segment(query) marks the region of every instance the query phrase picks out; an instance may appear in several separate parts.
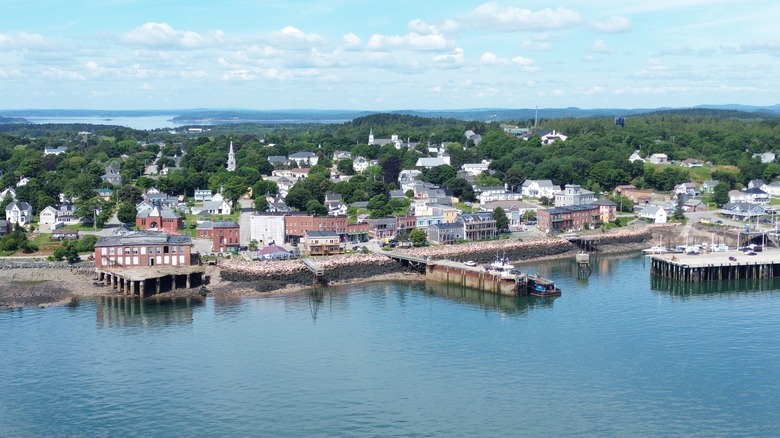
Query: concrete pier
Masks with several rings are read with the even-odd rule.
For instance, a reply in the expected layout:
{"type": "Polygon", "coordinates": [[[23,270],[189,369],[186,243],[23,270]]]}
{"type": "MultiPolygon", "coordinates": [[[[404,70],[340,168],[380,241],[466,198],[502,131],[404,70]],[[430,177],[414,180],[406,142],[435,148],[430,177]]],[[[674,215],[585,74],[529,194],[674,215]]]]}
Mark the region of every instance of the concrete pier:
{"type": "Polygon", "coordinates": [[[669,254],[652,255],[651,274],[656,276],[663,277],[685,282],[720,281],[724,280],[780,278],[780,250],[770,249],[750,255],[744,252],[736,251],[705,253],[697,255],[677,254],[667,253],[669,254]]]}
{"type": "Polygon", "coordinates": [[[201,266],[161,266],[155,267],[111,268],[104,268],[96,269],[97,280],[127,296],[134,296],[145,297],[148,291],[152,291],[156,294],[172,291],[182,288],[191,288],[200,286],[205,284],[205,268],[201,266]]]}

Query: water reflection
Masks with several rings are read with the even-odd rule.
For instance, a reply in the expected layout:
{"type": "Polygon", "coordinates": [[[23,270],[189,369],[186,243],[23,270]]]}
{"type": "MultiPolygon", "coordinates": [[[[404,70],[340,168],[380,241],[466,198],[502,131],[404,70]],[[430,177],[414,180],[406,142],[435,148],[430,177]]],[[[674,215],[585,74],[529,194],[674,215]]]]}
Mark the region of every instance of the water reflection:
{"type": "Polygon", "coordinates": [[[476,305],[484,309],[514,315],[527,314],[530,309],[539,308],[548,308],[552,307],[555,297],[542,298],[527,296],[522,296],[516,297],[484,292],[475,289],[465,288],[461,286],[437,282],[425,281],[425,288],[427,293],[452,300],[461,303],[476,305]]]}
{"type": "Polygon", "coordinates": [[[96,319],[98,328],[139,327],[166,326],[180,324],[193,324],[193,308],[204,305],[201,300],[186,298],[165,302],[157,302],[117,296],[118,297],[96,297],[96,319]]]}
{"type": "Polygon", "coordinates": [[[766,279],[749,279],[696,282],[684,282],[664,277],[656,276],[651,276],[651,289],[654,291],[664,292],[670,295],[683,297],[704,296],[718,294],[753,294],[763,292],[772,292],[780,290],[780,278],[766,279]]]}

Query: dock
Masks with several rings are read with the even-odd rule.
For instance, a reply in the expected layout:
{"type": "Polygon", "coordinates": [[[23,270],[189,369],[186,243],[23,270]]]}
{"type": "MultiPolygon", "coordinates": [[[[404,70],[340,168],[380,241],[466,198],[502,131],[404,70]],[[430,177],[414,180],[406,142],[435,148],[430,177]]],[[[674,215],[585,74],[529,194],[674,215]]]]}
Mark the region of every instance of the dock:
{"type": "Polygon", "coordinates": [[[669,253],[652,255],[651,270],[651,275],[672,279],[683,282],[697,282],[748,279],[759,279],[780,278],[780,249],[766,249],[753,255],[738,251],[714,252],[692,255],[677,253],[669,253]]]}
{"type": "Polygon", "coordinates": [[[125,295],[144,297],[150,295],[173,291],[184,288],[188,289],[205,285],[205,268],[199,265],[185,266],[167,266],[161,265],[153,267],[105,268],[96,269],[97,280],[125,295]]]}
{"type": "Polygon", "coordinates": [[[560,289],[556,288],[553,281],[539,276],[525,273],[513,273],[505,271],[500,272],[493,270],[488,270],[480,266],[467,266],[461,262],[446,260],[427,260],[425,275],[426,280],[436,281],[451,284],[458,284],[462,286],[503,295],[516,296],[525,296],[548,297],[561,295],[560,289]]]}

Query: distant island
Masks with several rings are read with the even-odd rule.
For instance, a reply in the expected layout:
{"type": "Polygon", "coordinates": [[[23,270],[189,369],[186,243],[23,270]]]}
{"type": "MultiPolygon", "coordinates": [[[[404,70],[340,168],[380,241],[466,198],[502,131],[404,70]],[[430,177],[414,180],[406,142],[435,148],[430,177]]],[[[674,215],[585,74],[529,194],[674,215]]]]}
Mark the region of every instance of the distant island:
{"type": "Polygon", "coordinates": [[[409,115],[430,118],[441,118],[485,122],[516,120],[532,120],[538,117],[547,119],[609,117],[657,113],[661,112],[695,114],[705,116],[708,112],[719,113],[719,117],[732,112],[734,117],[743,119],[768,117],[773,118],[780,117],[780,104],[769,106],[734,105],[703,105],[687,108],[606,108],[584,109],[575,107],[561,108],[486,108],[431,110],[420,109],[396,110],[392,111],[291,109],[277,110],[223,109],[124,110],[50,109],[0,110],[0,124],[30,123],[28,118],[84,117],[112,118],[127,117],[171,116],[172,121],[180,125],[189,124],[193,125],[204,124],[212,125],[246,123],[272,124],[287,123],[315,123],[336,124],[348,122],[358,118],[373,114],[388,114],[409,115]]]}

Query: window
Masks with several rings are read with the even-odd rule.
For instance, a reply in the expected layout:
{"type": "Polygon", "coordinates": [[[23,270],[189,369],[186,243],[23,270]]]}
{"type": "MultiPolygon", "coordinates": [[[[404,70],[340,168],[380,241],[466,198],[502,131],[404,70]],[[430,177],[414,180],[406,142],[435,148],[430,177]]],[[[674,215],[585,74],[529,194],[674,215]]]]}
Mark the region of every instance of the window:
{"type": "Polygon", "coordinates": [[[138,255],[139,251],[138,247],[133,247],[133,255],[138,255]]]}
{"type": "Polygon", "coordinates": [[[115,255],[115,249],[116,248],[113,247],[109,248],[109,255],[115,255]]]}

